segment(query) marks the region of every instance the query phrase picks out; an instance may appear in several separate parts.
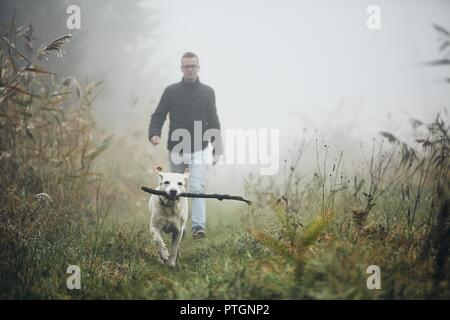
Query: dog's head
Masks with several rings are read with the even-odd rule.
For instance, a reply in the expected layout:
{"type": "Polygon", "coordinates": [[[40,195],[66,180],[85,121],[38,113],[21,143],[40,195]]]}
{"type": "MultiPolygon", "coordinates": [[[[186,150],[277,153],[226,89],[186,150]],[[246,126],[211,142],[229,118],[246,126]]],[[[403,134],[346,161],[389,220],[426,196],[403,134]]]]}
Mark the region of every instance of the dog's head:
{"type": "Polygon", "coordinates": [[[170,200],[174,200],[182,193],[186,192],[187,180],[189,176],[189,170],[186,168],[183,174],[164,172],[161,166],[155,166],[154,169],[155,174],[159,177],[159,189],[166,192],[170,200]]]}

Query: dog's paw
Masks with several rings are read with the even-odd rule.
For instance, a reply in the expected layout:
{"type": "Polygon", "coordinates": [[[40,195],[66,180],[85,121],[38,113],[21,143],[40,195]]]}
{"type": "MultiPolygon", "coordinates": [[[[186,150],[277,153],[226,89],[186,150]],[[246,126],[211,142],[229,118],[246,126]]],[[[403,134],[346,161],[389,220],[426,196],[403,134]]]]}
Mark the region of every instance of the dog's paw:
{"type": "Polygon", "coordinates": [[[176,266],[176,262],[174,260],[170,260],[172,261],[169,261],[169,266],[175,268],[176,266]]]}
{"type": "Polygon", "coordinates": [[[167,248],[168,247],[165,247],[160,250],[160,258],[163,262],[167,262],[169,258],[169,252],[167,248]]]}
{"type": "Polygon", "coordinates": [[[162,264],[166,264],[166,260],[165,262],[162,258],[161,260],[161,257],[158,257],[158,262],[162,264]]]}

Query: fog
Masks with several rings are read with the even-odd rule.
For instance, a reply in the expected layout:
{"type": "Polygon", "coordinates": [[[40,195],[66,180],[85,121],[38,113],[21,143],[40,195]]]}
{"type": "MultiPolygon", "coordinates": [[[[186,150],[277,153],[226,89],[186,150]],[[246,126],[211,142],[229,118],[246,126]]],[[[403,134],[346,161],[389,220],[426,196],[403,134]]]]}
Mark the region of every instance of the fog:
{"type": "MultiPolygon", "coordinates": [[[[333,154],[343,150],[348,164],[359,154],[359,142],[367,143],[381,131],[390,131],[406,139],[410,133],[408,120],[411,116],[428,122],[450,102],[450,90],[444,79],[448,76],[448,68],[423,66],[425,62],[442,58],[437,35],[432,23],[450,28],[450,2],[446,1],[311,1],[205,1],[146,0],[125,2],[119,1],[28,1],[2,2],[1,19],[7,22],[16,8],[16,18],[23,23],[32,21],[41,42],[69,32],[75,37],[66,49],[67,54],[53,66],[65,74],[76,74],[82,81],[107,79],[97,103],[97,119],[102,126],[123,136],[141,131],[139,146],[162,161],[167,158],[165,145],[167,134],[163,135],[163,143],[156,147],[150,145],[146,136],[149,119],[165,87],[181,80],[180,57],[186,51],[194,51],[200,58],[200,81],[214,88],[222,129],[280,129],[280,166],[294,144],[306,139],[318,139],[331,145],[333,154]],[[68,16],[64,9],[72,3],[81,7],[81,30],[66,30],[65,21],[68,16]],[[381,30],[367,29],[367,7],[374,4],[381,8],[381,30]]],[[[207,186],[217,192],[242,192],[242,178],[249,169],[258,172],[258,166],[220,165],[210,169],[207,186]]]]}
{"type": "MultiPolygon", "coordinates": [[[[281,144],[280,166],[294,143],[306,139],[319,139],[332,145],[332,155],[344,150],[344,159],[351,160],[360,155],[359,142],[367,143],[381,131],[386,130],[407,138],[410,133],[409,116],[426,121],[431,120],[439,110],[448,105],[450,94],[447,83],[443,81],[449,69],[425,68],[422,63],[439,57],[437,36],[432,23],[445,26],[450,16],[450,3],[443,1],[395,1],[380,1],[376,3],[381,9],[381,30],[369,30],[366,26],[368,1],[218,1],[165,1],[158,3],[161,18],[158,56],[166,60],[160,72],[165,84],[180,81],[179,58],[184,51],[194,51],[200,56],[200,79],[215,89],[222,128],[279,128],[281,144]]],[[[235,166],[228,170],[225,165],[222,170],[214,169],[221,182],[228,177],[238,178],[242,168],[235,166]]],[[[314,148],[306,152],[312,157],[314,148]]]]}
{"type": "Polygon", "coordinates": [[[446,70],[434,70],[420,67],[420,63],[438,57],[436,35],[430,23],[445,24],[450,17],[450,3],[443,1],[432,1],[425,4],[421,1],[380,1],[382,20],[381,30],[368,30],[366,8],[373,2],[365,1],[344,1],[337,3],[326,1],[228,1],[221,4],[209,1],[166,1],[159,6],[162,14],[160,53],[171,58],[161,72],[168,83],[179,80],[179,56],[186,50],[196,51],[201,59],[201,80],[215,88],[222,121],[224,127],[251,127],[280,128],[287,137],[297,128],[307,127],[330,128],[352,127],[350,131],[355,136],[378,131],[386,122],[388,114],[400,121],[406,112],[420,118],[427,117],[449,102],[450,93],[446,84],[438,81],[444,77],[446,70]]]}

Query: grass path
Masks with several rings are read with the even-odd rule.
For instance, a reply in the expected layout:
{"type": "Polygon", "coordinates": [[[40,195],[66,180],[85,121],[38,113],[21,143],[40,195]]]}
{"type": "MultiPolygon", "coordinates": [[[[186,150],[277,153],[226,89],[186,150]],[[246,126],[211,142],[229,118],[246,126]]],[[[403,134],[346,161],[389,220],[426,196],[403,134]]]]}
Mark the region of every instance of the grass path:
{"type": "MultiPolygon", "coordinates": [[[[57,299],[383,299],[422,298],[431,288],[430,276],[432,269],[429,262],[419,260],[409,242],[395,234],[391,238],[350,237],[348,231],[331,225],[308,248],[302,260],[302,272],[299,273],[295,261],[274,253],[257,240],[248,231],[251,221],[256,221],[260,230],[264,230],[274,237],[278,237],[270,214],[259,213],[251,220],[245,209],[212,206],[208,209],[207,228],[207,238],[194,240],[189,230],[182,242],[181,255],[175,268],[159,263],[156,257],[156,250],[148,230],[148,218],[146,213],[142,212],[134,217],[129,216],[120,222],[111,218],[95,236],[95,226],[86,226],[75,238],[54,242],[49,246],[48,242],[40,244],[32,255],[35,263],[12,282],[21,284],[8,292],[8,296],[20,298],[57,299]],[[366,285],[367,275],[366,270],[369,265],[380,265],[382,272],[382,290],[369,290],[366,285]],[[81,270],[81,290],[69,290],[65,287],[68,276],[65,272],[67,265],[77,264],[81,270]]],[[[169,243],[169,235],[165,235],[165,241],[169,243]]]]}

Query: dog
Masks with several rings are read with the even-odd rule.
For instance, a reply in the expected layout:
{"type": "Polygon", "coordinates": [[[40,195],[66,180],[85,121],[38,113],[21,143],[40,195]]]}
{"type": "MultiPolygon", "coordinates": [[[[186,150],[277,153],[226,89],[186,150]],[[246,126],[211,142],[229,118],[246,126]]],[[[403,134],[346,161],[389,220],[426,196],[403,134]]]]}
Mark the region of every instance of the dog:
{"type": "Polygon", "coordinates": [[[188,176],[189,178],[189,171],[186,167],[184,174],[164,172],[161,166],[156,166],[152,169],[158,178],[159,182],[158,190],[165,191],[168,197],[157,195],[152,195],[149,200],[150,218],[150,232],[153,237],[159,256],[158,260],[163,263],[169,263],[170,266],[175,267],[177,258],[179,255],[180,244],[184,234],[188,217],[188,203],[187,198],[179,197],[180,194],[186,191],[188,176]],[[172,233],[171,253],[170,256],[166,245],[163,240],[162,236],[162,232],[168,233],[172,233]]]}

